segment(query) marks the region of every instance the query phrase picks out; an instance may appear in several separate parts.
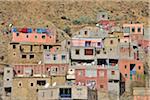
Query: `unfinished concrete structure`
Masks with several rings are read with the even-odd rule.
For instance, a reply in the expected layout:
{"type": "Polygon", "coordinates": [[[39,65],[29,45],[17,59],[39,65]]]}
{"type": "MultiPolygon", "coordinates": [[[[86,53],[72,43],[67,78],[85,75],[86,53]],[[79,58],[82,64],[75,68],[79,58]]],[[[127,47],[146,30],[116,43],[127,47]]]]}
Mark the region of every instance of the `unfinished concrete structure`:
{"type": "Polygon", "coordinates": [[[11,96],[13,85],[12,84],[14,73],[13,72],[13,68],[9,66],[8,66],[4,68],[4,74],[3,81],[4,79],[3,84],[3,96],[6,98],[11,96]]]}

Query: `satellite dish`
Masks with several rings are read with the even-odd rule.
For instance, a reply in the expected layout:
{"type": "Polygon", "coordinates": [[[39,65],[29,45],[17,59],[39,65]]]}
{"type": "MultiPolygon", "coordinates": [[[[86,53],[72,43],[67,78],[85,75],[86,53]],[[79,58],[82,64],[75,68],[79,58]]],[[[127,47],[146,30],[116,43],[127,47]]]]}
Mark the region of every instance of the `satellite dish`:
{"type": "Polygon", "coordinates": [[[43,62],[39,61],[38,64],[41,64],[43,62]]]}
{"type": "Polygon", "coordinates": [[[95,62],[93,60],[92,64],[95,65],[95,62]]]}
{"type": "Polygon", "coordinates": [[[48,88],[50,84],[48,83],[46,83],[44,87],[44,88],[48,88]]]}
{"type": "Polygon", "coordinates": [[[14,24],[9,24],[9,27],[12,27],[13,25],[14,24]]]}
{"type": "Polygon", "coordinates": [[[99,24],[96,24],[96,27],[99,27],[99,24]]]}
{"type": "Polygon", "coordinates": [[[45,75],[41,75],[45,78],[47,76],[45,75]]]}
{"type": "Polygon", "coordinates": [[[52,85],[52,86],[56,86],[57,83],[55,81],[52,85]]]}
{"type": "Polygon", "coordinates": [[[50,68],[48,70],[50,73],[50,68]]]}

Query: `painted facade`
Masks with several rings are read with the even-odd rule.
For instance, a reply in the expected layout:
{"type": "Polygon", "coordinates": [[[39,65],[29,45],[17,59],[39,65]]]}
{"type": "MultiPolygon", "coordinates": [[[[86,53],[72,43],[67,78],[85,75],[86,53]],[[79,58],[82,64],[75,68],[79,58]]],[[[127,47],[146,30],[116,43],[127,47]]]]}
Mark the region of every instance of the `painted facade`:
{"type": "Polygon", "coordinates": [[[119,60],[119,68],[120,72],[123,76],[124,78],[125,76],[125,80],[128,81],[132,80],[135,81],[143,81],[144,79],[144,67],[142,62],[138,60],[119,60]]]}
{"type": "Polygon", "coordinates": [[[38,43],[47,43],[52,44],[56,43],[56,32],[53,30],[43,29],[45,28],[41,29],[43,28],[35,29],[27,28],[23,28],[21,29],[13,29],[12,34],[12,42],[30,42],[35,43],[33,42],[38,43]]]}
{"type": "Polygon", "coordinates": [[[76,66],[75,69],[75,75],[76,79],[75,80],[76,84],[80,85],[87,86],[92,89],[96,89],[107,92],[108,88],[107,81],[108,83],[107,69],[100,66],[94,66],[90,67],[89,65],[89,67],[87,66],[79,67],[81,66],[76,66]]]}

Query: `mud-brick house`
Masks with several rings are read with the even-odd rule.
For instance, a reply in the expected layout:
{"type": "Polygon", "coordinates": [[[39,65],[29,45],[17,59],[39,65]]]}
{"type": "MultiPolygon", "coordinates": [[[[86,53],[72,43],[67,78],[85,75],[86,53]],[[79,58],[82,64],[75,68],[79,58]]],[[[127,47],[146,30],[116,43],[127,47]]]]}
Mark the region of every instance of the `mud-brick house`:
{"type": "Polygon", "coordinates": [[[29,43],[21,42],[19,43],[11,42],[9,46],[8,45],[8,50],[9,54],[8,61],[10,64],[17,63],[22,64],[26,63],[33,64],[37,64],[42,61],[43,61],[43,50],[51,50],[49,49],[53,46],[49,44],[47,44],[33,43],[29,43]]]}
{"type": "MultiPolygon", "coordinates": [[[[103,37],[101,38],[106,37],[108,36],[108,32],[103,29],[102,28],[98,26],[93,26],[95,27],[91,26],[88,26],[84,27],[78,31],[73,34],[73,37],[82,37],[80,38],[84,37],[88,38],[86,37],[103,37]]],[[[97,23],[97,25],[98,25],[98,24],[97,23]]]]}
{"type": "Polygon", "coordinates": [[[45,86],[46,85],[52,84],[51,83],[51,79],[48,77],[16,77],[13,79],[12,86],[13,86],[12,91],[11,100],[37,100],[37,95],[38,89],[45,86]]]}
{"type": "Polygon", "coordinates": [[[64,51],[61,47],[55,46],[57,47],[54,47],[49,50],[44,50],[43,55],[44,59],[43,57],[43,63],[48,64],[69,64],[69,51],[68,51],[64,49],[64,51]]]}
{"type": "Polygon", "coordinates": [[[35,64],[19,64],[17,65],[13,65],[14,74],[13,83],[12,81],[13,86],[12,93],[12,100],[21,100],[19,99],[24,100],[37,100],[37,93],[39,88],[49,86],[55,84],[56,86],[59,85],[65,85],[66,81],[66,74],[68,69],[68,65],[66,64],[35,64]]]}
{"type": "Polygon", "coordinates": [[[36,100],[59,100],[61,99],[65,100],[63,99],[76,100],[97,100],[97,91],[95,90],[89,89],[88,87],[84,86],[78,86],[72,85],[74,86],[64,85],[66,86],[62,85],[60,86],[52,86],[47,88],[43,88],[39,89],[39,90],[37,94],[38,95],[38,99],[36,100]]]}
{"type": "Polygon", "coordinates": [[[124,36],[128,36],[132,39],[130,40],[133,41],[137,42],[139,40],[143,39],[144,33],[144,28],[143,24],[137,23],[133,23],[131,24],[123,24],[123,28],[124,36]]]}
{"type": "Polygon", "coordinates": [[[79,65],[77,66],[73,66],[75,69],[75,82],[78,86],[79,85],[87,86],[92,89],[97,89],[101,91],[107,92],[108,90],[108,84],[107,69],[105,67],[99,66],[85,66],[79,65]]]}
{"type": "Polygon", "coordinates": [[[28,42],[43,43],[50,43],[54,44],[56,41],[56,31],[53,29],[39,28],[35,29],[29,28],[13,28],[12,31],[12,42],[28,42]]]}

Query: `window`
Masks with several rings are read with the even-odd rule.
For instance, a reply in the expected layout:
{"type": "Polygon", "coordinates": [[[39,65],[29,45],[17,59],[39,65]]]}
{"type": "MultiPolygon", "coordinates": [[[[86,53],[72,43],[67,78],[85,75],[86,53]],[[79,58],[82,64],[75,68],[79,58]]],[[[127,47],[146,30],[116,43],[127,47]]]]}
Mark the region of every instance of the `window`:
{"type": "Polygon", "coordinates": [[[45,35],[42,35],[42,39],[45,39],[45,35]]]}
{"type": "Polygon", "coordinates": [[[47,45],[43,45],[43,48],[46,49],[47,49],[47,45]]]}
{"type": "Polygon", "coordinates": [[[70,45],[70,41],[68,41],[68,45],[70,45]]]}
{"type": "Polygon", "coordinates": [[[20,83],[19,81],[18,86],[21,87],[22,85],[21,81],[20,83]]]}
{"type": "Polygon", "coordinates": [[[27,38],[30,36],[26,35],[26,39],[27,38]]]}
{"type": "Polygon", "coordinates": [[[100,50],[97,50],[96,53],[99,54],[100,54],[100,50]]]}
{"type": "Polygon", "coordinates": [[[125,75],[126,79],[128,77],[126,73],[125,75]]]}
{"type": "Polygon", "coordinates": [[[87,47],[91,46],[91,41],[85,41],[85,47],[87,47]]]}
{"type": "Polygon", "coordinates": [[[93,49],[85,49],[85,50],[84,54],[87,55],[93,55],[93,49]]]}
{"type": "Polygon", "coordinates": [[[102,52],[105,54],[106,54],[106,51],[102,52]]]}
{"type": "Polygon", "coordinates": [[[34,57],[34,55],[30,55],[30,59],[33,59],[34,57]]]}
{"type": "Polygon", "coordinates": [[[39,37],[35,36],[35,40],[36,39],[39,37]]]}
{"type": "Polygon", "coordinates": [[[62,55],[62,60],[65,60],[66,59],[66,55],[62,55]]]}
{"type": "Polygon", "coordinates": [[[10,70],[7,70],[7,73],[10,73],[10,70]]]}
{"type": "Polygon", "coordinates": [[[141,32],[141,28],[138,28],[138,32],[141,32]]]}
{"type": "Polygon", "coordinates": [[[80,50],[78,49],[75,50],[76,55],[79,55],[80,54],[80,50]]]}
{"type": "Polygon", "coordinates": [[[33,83],[29,84],[32,86],[33,86],[33,83]]]}
{"type": "Polygon", "coordinates": [[[16,45],[13,45],[13,49],[16,49],[16,45]]]}
{"type": "Polygon", "coordinates": [[[125,66],[125,70],[127,68],[126,64],[125,66]]]}
{"type": "Polygon", "coordinates": [[[133,32],[135,32],[135,28],[133,26],[132,31],[133,32]]]}
{"type": "Polygon", "coordinates": [[[113,44],[113,40],[110,40],[110,44],[113,44]]]}
{"type": "Polygon", "coordinates": [[[115,71],[111,71],[111,75],[115,75],[115,71]]]}
{"type": "Polygon", "coordinates": [[[105,18],[105,15],[102,15],[102,18],[105,18]]]}
{"type": "Polygon", "coordinates": [[[46,84],[46,80],[37,80],[37,85],[42,86],[44,86],[46,84]]]}
{"type": "Polygon", "coordinates": [[[26,58],[26,55],[22,55],[22,58],[26,58]]]}
{"type": "Polygon", "coordinates": [[[140,71],[141,67],[141,66],[138,67],[140,71]]]}
{"type": "Polygon", "coordinates": [[[118,42],[120,42],[120,39],[118,39],[118,42]]]}
{"type": "Polygon", "coordinates": [[[112,51],[112,48],[110,48],[110,51],[112,51]]]}
{"type": "Polygon", "coordinates": [[[16,36],[19,36],[19,33],[16,33],[16,36]]]}
{"type": "Polygon", "coordinates": [[[97,46],[101,46],[101,42],[97,42],[97,46]]]}
{"type": "Polygon", "coordinates": [[[56,60],[58,58],[56,56],[58,55],[54,54],[53,56],[53,60],[56,60]]]}
{"type": "Polygon", "coordinates": [[[20,70],[18,70],[18,73],[20,73],[20,70]]]}
{"type": "Polygon", "coordinates": [[[9,81],[9,79],[6,80],[9,81]]]}
{"type": "Polygon", "coordinates": [[[71,92],[71,88],[60,88],[59,91],[60,97],[63,98],[71,98],[71,94],[72,94],[71,92]]]}
{"type": "Polygon", "coordinates": [[[87,35],[87,31],[86,30],[84,34],[87,35]]]}
{"type": "Polygon", "coordinates": [[[100,85],[100,88],[104,88],[104,86],[102,85],[100,85]]]}
{"type": "Polygon", "coordinates": [[[33,51],[33,46],[31,44],[30,51],[33,51]]]}

